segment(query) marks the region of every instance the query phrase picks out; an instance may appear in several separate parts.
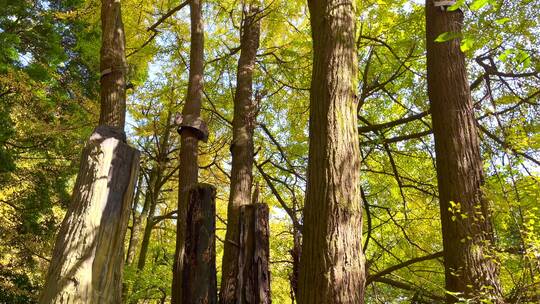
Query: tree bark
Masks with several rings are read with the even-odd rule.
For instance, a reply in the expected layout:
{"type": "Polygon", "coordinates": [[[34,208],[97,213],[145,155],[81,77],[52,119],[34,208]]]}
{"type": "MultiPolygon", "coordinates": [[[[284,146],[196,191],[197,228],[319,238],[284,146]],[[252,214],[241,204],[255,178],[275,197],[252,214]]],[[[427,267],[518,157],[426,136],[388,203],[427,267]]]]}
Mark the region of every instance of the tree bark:
{"type": "Polygon", "coordinates": [[[358,106],[356,100],[358,67],[355,43],[356,24],[355,1],[349,0],[308,0],[309,6],[314,52],[310,104],[308,179],[304,212],[303,243],[300,265],[298,304],[315,303],[363,303],[365,275],[361,240],[362,232],[362,207],[359,186],[360,157],[356,115],[358,106]]]}
{"type": "MultiPolygon", "coordinates": [[[[180,304],[182,301],[182,272],[184,252],[184,246],[187,200],[188,202],[188,191],[192,186],[197,184],[198,176],[198,138],[196,133],[192,129],[185,128],[181,133],[180,165],[179,172],[178,218],[177,221],[177,231],[175,257],[173,267],[173,277],[171,295],[171,304],[180,304]]],[[[204,36],[202,14],[202,0],[190,0],[191,37],[190,60],[190,65],[187,94],[182,114],[185,116],[190,115],[196,117],[200,117],[203,85],[204,55],[204,36]]]]}
{"type": "Polygon", "coordinates": [[[119,1],[111,0],[102,0],[101,16],[102,32],[102,44],[100,54],[101,85],[100,90],[101,101],[100,112],[99,125],[105,125],[117,129],[120,134],[124,132],[126,109],[126,76],[128,67],[125,55],[125,36],[121,13],[121,6],[119,1]]]}
{"type": "MultiPolygon", "coordinates": [[[[440,43],[434,41],[438,36],[446,32],[461,33],[463,25],[463,13],[459,11],[446,11],[434,6],[433,0],[427,0],[426,5],[428,91],[430,100],[436,152],[436,160],[444,252],[446,283],[447,291],[458,294],[477,303],[483,298],[489,298],[496,303],[502,303],[501,290],[498,279],[498,268],[490,250],[493,240],[493,231],[489,206],[481,190],[484,183],[482,163],[471,95],[468,82],[464,55],[460,49],[460,38],[440,43]]],[[[457,303],[457,297],[447,294],[447,303],[457,303]]]]}
{"type": "Polygon", "coordinates": [[[234,102],[233,133],[233,139],[231,144],[232,160],[231,183],[227,217],[227,228],[224,246],[224,253],[222,263],[222,277],[220,295],[220,303],[225,304],[239,303],[237,297],[241,288],[238,281],[239,271],[238,259],[239,249],[239,235],[240,207],[251,204],[252,181],[253,177],[252,172],[254,157],[254,151],[253,134],[255,122],[255,107],[253,99],[252,86],[256,55],[259,46],[260,24],[259,7],[249,6],[244,12],[244,17],[242,21],[241,54],[238,62],[237,79],[237,84],[234,102]]]}
{"type": "Polygon", "coordinates": [[[122,303],[122,273],[124,258],[124,241],[135,182],[138,174],[139,152],[127,145],[124,131],[125,113],[125,76],[127,68],[125,53],[125,41],[119,1],[102,0],[101,15],[102,26],[101,69],[101,109],[99,125],[94,131],[82,153],[81,164],[70,205],[58,234],[44,289],[40,297],[40,303],[122,303]]]}
{"type": "Polygon", "coordinates": [[[217,280],[215,262],[216,262],[215,241],[215,203],[216,191],[213,186],[205,184],[200,184],[191,188],[189,192],[189,199],[187,213],[186,231],[183,273],[183,286],[182,291],[183,303],[202,303],[213,304],[217,303],[217,280]]]}
{"type": "Polygon", "coordinates": [[[135,182],[138,172],[139,152],[116,138],[99,137],[95,132],[83,152],[80,169],[70,206],[60,229],[56,242],[44,289],[39,303],[122,303],[121,287],[124,256],[124,239],[135,182]]]}
{"type": "Polygon", "coordinates": [[[271,303],[270,290],[269,255],[269,210],[267,204],[253,204],[240,207],[239,214],[239,246],[238,254],[236,258],[238,267],[237,280],[237,286],[235,298],[235,303],[243,304],[252,303],[267,304],[271,303]]]}

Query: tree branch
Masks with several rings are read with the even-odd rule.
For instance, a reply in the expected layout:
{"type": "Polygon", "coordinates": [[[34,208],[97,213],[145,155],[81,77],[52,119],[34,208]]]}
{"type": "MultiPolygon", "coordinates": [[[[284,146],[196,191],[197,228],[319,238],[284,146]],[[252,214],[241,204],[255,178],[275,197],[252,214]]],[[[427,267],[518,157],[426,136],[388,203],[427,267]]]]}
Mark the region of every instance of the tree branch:
{"type": "Polygon", "coordinates": [[[390,267],[383,270],[373,275],[368,275],[367,279],[366,280],[366,285],[368,285],[375,281],[377,281],[384,276],[389,274],[395,271],[409,266],[413,264],[429,260],[436,259],[444,256],[442,251],[429,255],[412,259],[390,267]]]}

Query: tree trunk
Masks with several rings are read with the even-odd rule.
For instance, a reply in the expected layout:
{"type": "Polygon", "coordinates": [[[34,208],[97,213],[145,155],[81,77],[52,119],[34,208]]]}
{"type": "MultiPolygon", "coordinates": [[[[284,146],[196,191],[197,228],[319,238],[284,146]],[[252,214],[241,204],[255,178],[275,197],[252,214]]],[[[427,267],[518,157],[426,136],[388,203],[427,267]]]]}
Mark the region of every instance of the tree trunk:
{"type": "MultiPolygon", "coordinates": [[[[181,133],[180,165],[179,175],[178,215],[175,257],[173,267],[173,277],[171,295],[171,304],[180,304],[182,301],[182,272],[184,252],[184,245],[187,201],[188,199],[188,191],[192,186],[197,184],[198,176],[198,138],[196,133],[192,130],[188,128],[184,128],[181,133]]],[[[191,35],[190,64],[187,95],[182,114],[185,116],[190,115],[196,117],[200,117],[203,85],[204,53],[204,36],[202,14],[202,0],[190,0],[191,35]]]]}
{"type": "Polygon", "coordinates": [[[238,273],[237,281],[238,285],[235,303],[244,304],[252,303],[265,304],[271,303],[270,286],[269,259],[269,210],[267,204],[255,204],[240,207],[239,218],[239,250],[237,255],[238,273]]]}
{"type": "Polygon", "coordinates": [[[293,228],[293,247],[290,251],[291,256],[292,260],[292,271],[289,276],[290,286],[291,290],[290,292],[292,303],[297,303],[298,293],[299,268],[300,264],[301,250],[301,238],[300,233],[297,228],[293,228]]]}
{"type": "Polygon", "coordinates": [[[118,132],[123,134],[125,125],[126,107],[126,76],[128,67],[125,55],[125,40],[124,27],[122,21],[120,2],[115,0],[102,0],[101,14],[102,32],[102,44],[100,54],[100,68],[101,74],[100,85],[100,94],[101,100],[99,125],[105,125],[118,130],[118,132]]]}
{"type": "Polygon", "coordinates": [[[140,214],[137,214],[137,210],[140,197],[142,190],[143,178],[143,174],[140,174],[137,188],[132,209],[132,224],[129,244],[128,245],[126,260],[126,267],[132,264],[135,258],[136,250],[139,242],[140,236],[140,230],[141,222],[145,213],[146,203],[144,204],[143,209],[140,214]]]}
{"type": "Polygon", "coordinates": [[[124,258],[124,241],[135,182],[138,174],[139,152],[127,145],[124,131],[125,113],[125,75],[127,68],[125,53],[125,42],[123,26],[121,18],[120,2],[111,0],[103,0],[101,11],[102,28],[101,69],[101,110],[99,123],[82,153],[80,169],[73,192],[72,200],[58,234],[44,289],[40,297],[40,303],[122,303],[122,273],[124,258]]]}
{"type": "MultiPolygon", "coordinates": [[[[138,232],[140,224],[140,216],[137,211],[142,190],[142,186],[144,178],[144,174],[139,174],[134,198],[133,199],[133,203],[131,209],[132,225],[130,229],[130,236],[127,251],[125,263],[126,266],[129,266],[133,263],[138,242],[138,232]]],[[[125,303],[129,292],[130,292],[128,284],[124,281],[122,284],[122,303],[125,303]]]]}
{"type": "Polygon", "coordinates": [[[362,233],[362,207],[359,186],[360,157],[356,115],[357,111],[356,93],[357,89],[357,59],[355,43],[356,24],[355,1],[349,0],[308,0],[309,5],[314,54],[310,102],[309,145],[308,177],[304,212],[303,243],[300,265],[298,304],[315,303],[363,303],[365,276],[361,239],[362,233]]]}
{"type": "MultiPolygon", "coordinates": [[[[138,270],[143,270],[145,266],[148,249],[150,242],[151,233],[153,228],[153,220],[155,213],[157,205],[157,197],[158,196],[154,197],[154,190],[149,190],[150,200],[150,205],[149,209],[147,213],[142,241],[137,265],[138,270]]],[[[151,188],[155,189],[155,183],[151,188]]]]}
{"type": "Polygon", "coordinates": [[[183,286],[182,299],[183,303],[200,303],[213,304],[217,303],[217,282],[215,262],[216,262],[215,241],[215,203],[216,191],[213,186],[205,184],[200,184],[191,188],[189,192],[189,199],[187,213],[186,231],[183,273],[183,286]]]}
{"type": "Polygon", "coordinates": [[[220,295],[220,303],[225,304],[238,303],[238,289],[242,288],[238,282],[239,269],[238,260],[239,249],[237,245],[239,241],[239,214],[241,206],[249,205],[251,201],[252,183],[252,173],[254,152],[253,135],[255,120],[255,109],[252,92],[253,72],[255,65],[256,54],[259,46],[260,26],[259,8],[250,6],[245,12],[245,16],[242,21],[241,53],[238,64],[236,92],[234,102],[233,137],[230,149],[232,153],[231,185],[227,217],[227,228],[224,246],[224,253],[222,263],[222,277],[220,295]]]}
{"type": "MultiPolygon", "coordinates": [[[[446,289],[450,292],[458,293],[476,303],[482,298],[491,298],[494,303],[501,303],[501,290],[498,280],[498,267],[491,254],[490,248],[493,238],[489,205],[482,194],[483,176],[483,166],[480,154],[479,141],[465,63],[465,56],[460,49],[460,38],[440,43],[434,41],[438,36],[446,32],[461,33],[463,24],[463,14],[460,10],[451,12],[434,6],[433,0],[428,0],[426,4],[428,93],[430,101],[435,142],[439,195],[443,238],[446,281],[446,289]]],[[[457,298],[448,294],[447,303],[455,303],[457,298]]]]}
{"type": "Polygon", "coordinates": [[[124,253],[124,240],[138,167],[140,153],[123,142],[115,138],[99,137],[95,132],[83,152],[80,169],[70,206],[60,229],[56,242],[44,289],[39,303],[121,303],[121,288],[124,253]]]}

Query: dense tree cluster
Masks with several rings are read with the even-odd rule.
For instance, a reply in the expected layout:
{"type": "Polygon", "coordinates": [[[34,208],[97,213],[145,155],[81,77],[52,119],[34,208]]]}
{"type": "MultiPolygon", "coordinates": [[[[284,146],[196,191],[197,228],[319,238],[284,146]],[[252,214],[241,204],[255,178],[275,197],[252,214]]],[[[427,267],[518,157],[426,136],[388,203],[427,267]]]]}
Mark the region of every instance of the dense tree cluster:
{"type": "Polygon", "coordinates": [[[458,0],[440,7],[437,0],[311,0],[305,1],[115,0],[0,0],[0,291],[0,303],[42,303],[68,301],[126,303],[185,303],[188,292],[210,292],[219,303],[430,303],[538,303],[540,299],[540,27],[540,0],[458,0]],[[193,223],[214,227],[206,240],[215,240],[215,276],[199,291],[183,279],[193,268],[195,239],[185,236],[206,231],[193,223]],[[83,269],[69,254],[85,257],[84,246],[89,246],[90,268],[89,284],[64,268],[83,269]],[[211,214],[210,209],[189,208],[193,202],[215,207],[215,223],[194,217],[211,214]],[[252,290],[270,280],[270,289],[252,290]],[[259,262],[249,266],[249,255],[255,255],[259,262]],[[107,153],[111,137],[115,139],[112,153],[107,153]],[[70,298],[64,294],[85,294],[70,298]]]}

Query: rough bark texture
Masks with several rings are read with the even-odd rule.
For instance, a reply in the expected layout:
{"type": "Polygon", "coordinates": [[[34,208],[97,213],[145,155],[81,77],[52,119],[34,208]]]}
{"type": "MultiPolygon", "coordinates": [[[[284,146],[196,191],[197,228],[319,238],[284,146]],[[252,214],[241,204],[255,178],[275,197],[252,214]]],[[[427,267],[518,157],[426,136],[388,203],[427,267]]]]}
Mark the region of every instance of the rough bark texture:
{"type": "MultiPolygon", "coordinates": [[[[171,296],[171,304],[178,304],[182,302],[182,267],[183,265],[186,213],[188,194],[190,187],[197,184],[198,176],[198,139],[197,134],[190,129],[184,128],[181,134],[180,164],[179,173],[178,217],[177,224],[177,232],[175,256],[173,267],[173,278],[171,296]]],[[[204,36],[202,14],[202,0],[190,0],[191,36],[190,61],[190,66],[187,95],[182,114],[185,116],[190,115],[194,117],[200,117],[203,83],[204,55],[204,36]]]]}
{"type": "Polygon", "coordinates": [[[83,152],[80,169],[70,206],[60,229],[56,242],[44,289],[39,303],[121,303],[121,288],[124,253],[124,239],[135,182],[138,172],[139,152],[116,138],[102,137],[94,133],[83,152]]]}
{"type": "Polygon", "coordinates": [[[239,215],[240,207],[251,203],[253,158],[254,154],[253,133],[255,121],[255,108],[253,99],[252,86],[256,55],[259,45],[260,28],[259,11],[258,7],[251,7],[246,10],[242,23],[241,52],[238,64],[237,79],[237,84],[234,102],[233,133],[233,138],[230,149],[232,153],[231,185],[227,217],[227,227],[222,266],[222,277],[220,295],[220,303],[226,304],[231,303],[238,303],[237,298],[239,285],[237,281],[239,268],[238,259],[239,249],[237,245],[239,241],[239,215]]]}
{"type": "Polygon", "coordinates": [[[125,41],[119,1],[103,0],[101,9],[102,29],[101,65],[101,105],[100,122],[83,151],[79,173],[73,192],[72,200],[58,234],[44,289],[40,297],[40,303],[122,303],[122,273],[124,258],[124,241],[135,182],[138,174],[139,152],[127,145],[124,131],[125,113],[125,75],[127,67],[125,56],[125,41]]]}
{"type": "Polygon", "coordinates": [[[239,218],[239,248],[237,258],[238,271],[236,280],[237,284],[235,299],[235,303],[244,304],[251,303],[266,304],[271,303],[270,290],[269,255],[269,210],[267,204],[255,204],[240,207],[239,218]]]}
{"type": "Polygon", "coordinates": [[[101,85],[100,93],[101,99],[101,105],[99,125],[106,125],[115,128],[120,132],[124,131],[126,108],[126,84],[127,62],[125,55],[125,40],[124,27],[122,21],[120,1],[110,0],[102,0],[101,16],[102,30],[102,43],[100,55],[101,85]]]}
{"type": "MultiPolygon", "coordinates": [[[[465,63],[465,57],[460,48],[460,39],[439,43],[434,40],[441,34],[447,32],[461,33],[464,17],[461,11],[450,12],[434,7],[433,0],[428,0],[426,5],[428,90],[431,107],[435,145],[444,252],[446,281],[446,290],[459,293],[476,303],[483,297],[490,297],[495,302],[500,303],[501,290],[498,280],[498,267],[490,253],[490,248],[493,238],[489,206],[482,193],[483,177],[482,163],[479,146],[479,142],[465,63]]],[[[456,303],[456,298],[448,294],[447,303],[456,303]]]]}
{"type": "Polygon", "coordinates": [[[308,179],[304,212],[303,245],[300,266],[298,304],[315,303],[363,303],[365,275],[361,240],[362,214],[359,180],[360,157],[356,115],[357,111],[356,93],[357,89],[357,60],[355,44],[355,2],[351,0],[309,0],[314,54],[310,102],[308,179]]]}
{"type": "Polygon", "coordinates": [[[189,192],[189,199],[187,211],[187,218],[185,236],[185,250],[184,255],[182,299],[183,303],[204,304],[208,304],[217,303],[217,280],[215,262],[216,262],[215,241],[215,203],[216,191],[213,186],[205,184],[200,184],[191,188],[189,192]]]}

